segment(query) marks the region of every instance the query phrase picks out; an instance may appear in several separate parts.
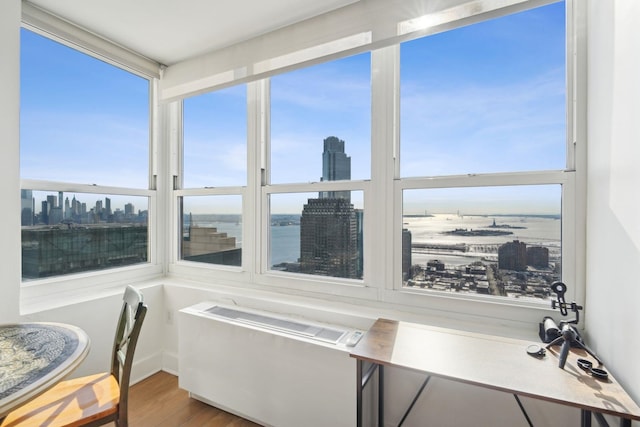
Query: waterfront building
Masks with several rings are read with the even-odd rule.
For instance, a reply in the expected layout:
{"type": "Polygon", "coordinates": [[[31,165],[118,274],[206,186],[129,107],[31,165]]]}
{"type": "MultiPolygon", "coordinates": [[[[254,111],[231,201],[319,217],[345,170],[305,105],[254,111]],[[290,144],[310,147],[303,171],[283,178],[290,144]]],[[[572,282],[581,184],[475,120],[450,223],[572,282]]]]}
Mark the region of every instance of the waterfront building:
{"type": "Polygon", "coordinates": [[[32,190],[21,189],[21,226],[29,226],[33,225],[34,221],[34,202],[32,192],[32,190]]]}
{"type": "Polygon", "coordinates": [[[46,224],[50,224],[50,222],[51,210],[57,206],[57,199],[55,195],[48,195],[47,198],[47,216],[48,222],[46,222],[46,224]]]}
{"type": "Polygon", "coordinates": [[[544,247],[535,246],[526,249],[527,259],[527,264],[533,267],[538,268],[549,268],[549,249],[544,247]]]}
{"type": "Polygon", "coordinates": [[[50,209],[49,216],[49,220],[48,224],[50,225],[54,225],[62,223],[63,217],[62,206],[55,206],[50,209]]]}
{"type": "Polygon", "coordinates": [[[527,255],[526,244],[515,239],[514,241],[505,243],[498,248],[498,267],[501,269],[519,271],[525,271],[527,267],[527,255]]]}
{"type": "Polygon", "coordinates": [[[190,225],[188,229],[188,233],[184,236],[182,244],[182,259],[192,261],[211,263],[216,264],[241,266],[241,249],[236,247],[236,239],[224,232],[220,232],[214,227],[207,227],[194,225],[190,225]]]}
{"type": "Polygon", "coordinates": [[[65,220],[73,218],[72,217],[71,203],[68,197],[66,197],[64,203],[64,213],[63,211],[64,218],[65,220]]]}
{"type": "Polygon", "coordinates": [[[402,271],[403,281],[406,281],[412,278],[411,267],[412,259],[411,255],[412,247],[412,237],[411,232],[407,229],[403,227],[402,234],[402,271]]]}
{"type": "Polygon", "coordinates": [[[40,215],[39,220],[38,222],[42,224],[48,224],[48,203],[46,200],[42,200],[44,201],[41,201],[41,211],[40,215]]]}
{"type": "Polygon", "coordinates": [[[360,278],[358,263],[359,258],[356,211],[350,201],[340,198],[331,199],[320,198],[308,200],[303,209],[300,228],[300,273],[349,278],[360,278]]]}
{"type": "Polygon", "coordinates": [[[362,209],[355,209],[356,223],[356,236],[357,246],[356,244],[357,255],[356,278],[362,278],[364,269],[364,242],[363,238],[364,234],[363,227],[363,213],[364,213],[362,209]]]}

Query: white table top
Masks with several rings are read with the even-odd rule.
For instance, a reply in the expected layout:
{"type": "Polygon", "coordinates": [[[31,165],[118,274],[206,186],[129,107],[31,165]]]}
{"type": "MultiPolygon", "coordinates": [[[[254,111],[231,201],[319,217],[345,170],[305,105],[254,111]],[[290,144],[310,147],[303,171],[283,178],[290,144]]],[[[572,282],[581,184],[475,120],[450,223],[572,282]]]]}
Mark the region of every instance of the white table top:
{"type": "Polygon", "coordinates": [[[58,323],[37,322],[37,323],[0,324],[0,419],[17,407],[53,386],[76,368],[88,354],[90,341],[86,333],[76,326],[58,323]]]}
{"type": "Polygon", "coordinates": [[[560,346],[553,346],[544,358],[536,358],[528,355],[525,350],[532,342],[475,333],[471,333],[379,318],[352,351],[351,357],[383,365],[402,367],[452,380],[571,406],[591,411],[610,414],[633,420],[640,420],[640,408],[610,374],[607,381],[597,380],[576,366],[577,358],[591,359],[584,350],[572,348],[569,353],[564,370],[558,367],[560,346]]]}

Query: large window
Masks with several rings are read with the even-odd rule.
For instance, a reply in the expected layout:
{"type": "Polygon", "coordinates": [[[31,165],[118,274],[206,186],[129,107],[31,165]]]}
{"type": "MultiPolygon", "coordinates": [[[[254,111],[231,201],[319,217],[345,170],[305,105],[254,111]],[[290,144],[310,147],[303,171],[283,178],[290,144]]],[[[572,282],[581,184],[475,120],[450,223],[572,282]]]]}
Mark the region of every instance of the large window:
{"type": "Polygon", "coordinates": [[[562,202],[573,197],[565,187],[567,163],[565,5],[561,2],[403,43],[400,48],[401,176],[408,178],[399,182],[397,189],[402,192],[402,283],[405,288],[546,300],[551,294],[550,283],[562,279],[562,202]]]}
{"type": "Polygon", "coordinates": [[[150,262],[148,221],[151,193],[149,189],[149,113],[150,85],[148,79],[140,77],[27,30],[21,30],[21,84],[20,139],[22,254],[22,278],[29,280],[150,262]]]}
{"type": "Polygon", "coordinates": [[[371,91],[370,54],[362,54],[275,76],[271,80],[271,116],[270,185],[265,187],[264,195],[269,217],[266,270],[362,280],[363,276],[363,257],[364,187],[363,180],[371,177],[371,118],[371,91]],[[294,192],[286,183],[296,183],[294,192]]]}
{"type": "Polygon", "coordinates": [[[176,194],[179,208],[180,233],[179,260],[236,267],[242,266],[243,218],[243,201],[247,180],[247,85],[241,85],[188,98],[183,101],[183,185],[176,194]]]}
{"type": "MultiPolygon", "coordinates": [[[[474,23],[466,20],[469,7],[453,7],[426,15],[434,27],[419,27],[420,16],[393,23],[398,33],[376,40],[378,25],[373,25],[375,50],[343,56],[322,49],[297,52],[309,62],[273,71],[271,76],[184,100],[184,186],[175,191],[180,233],[177,260],[218,264],[216,279],[334,296],[437,308],[458,311],[451,301],[470,303],[492,301],[500,304],[475,305],[485,311],[508,304],[538,308],[549,303],[552,281],[563,280],[574,286],[577,273],[576,239],[580,218],[575,214],[581,202],[576,192],[576,136],[579,125],[571,100],[576,98],[571,37],[567,35],[565,8],[563,1],[526,10],[519,3],[473,17],[474,23]],[[193,252],[203,240],[211,246],[202,253],[193,252]],[[314,51],[330,56],[309,58],[314,51]]],[[[176,270],[203,266],[180,262],[176,270]]]]}

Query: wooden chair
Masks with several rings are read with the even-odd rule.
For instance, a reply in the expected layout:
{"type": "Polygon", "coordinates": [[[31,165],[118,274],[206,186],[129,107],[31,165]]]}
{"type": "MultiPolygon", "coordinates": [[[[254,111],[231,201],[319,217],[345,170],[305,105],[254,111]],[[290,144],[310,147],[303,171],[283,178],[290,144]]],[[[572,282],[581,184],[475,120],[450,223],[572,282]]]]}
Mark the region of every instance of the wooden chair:
{"type": "Polygon", "coordinates": [[[112,354],[111,371],[60,382],[50,389],[9,414],[2,420],[1,427],[34,426],[97,426],[112,422],[121,427],[127,427],[128,391],[134,353],[147,308],[143,301],[142,293],[128,285],[123,296],[124,301],[117,327],[112,354]]]}

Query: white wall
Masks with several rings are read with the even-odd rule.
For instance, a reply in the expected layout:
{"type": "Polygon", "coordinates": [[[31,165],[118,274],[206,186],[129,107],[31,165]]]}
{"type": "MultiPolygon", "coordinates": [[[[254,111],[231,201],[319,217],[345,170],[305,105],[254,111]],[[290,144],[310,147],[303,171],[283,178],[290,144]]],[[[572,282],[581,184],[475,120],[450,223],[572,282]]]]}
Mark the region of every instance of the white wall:
{"type": "Polygon", "coordinates": [[[640,367],[637,362],[640,351],[640,282],[639,278],[640,258],[640,38],[637,31],[640,20],[640,3],[636,0],[621,0],[611,1],[589,0],[588,77],[588,171],[586,327],[590,344],[636,401],[640,401],[640,367]]]}
{"type": "Polygon", "coordinates": [[[2,146],[2,156],[0,156],[0,193],[3,201],[0,211],[0,235],[6,244],[0,246],[0,270],[2,278],[0,285],[0,321],[13,321],[17,319],[19,307],[20,259],[20,226],[19,161],[19,59],[20,55],[19,38],[21,6],[20,0],[0,1],[0,55],[2,63],[0,67],[0,124],[0,142],[2,146]]]}
{"type": "MultiPolygon", "coordinates": [[[[90,353],[72,375],[73,377],[85,375],[103,371],[109,371],[111,350],[117,321],[122,305],[122,291],[114,290],[89,301],[71,304],[65,307],[40,312],[21,317],[23,321],[42,321],[59,322],[73,324],[81,328],[88,334],[91,341],[90,353]]],[[[143,326],[136,351],[132,378],[133,383],[160,370],[162,366],[162,361],[163,319],[164,293],[161,285],[135,285],[143,294],[145,302],[149,308],[143,326]]]]}

